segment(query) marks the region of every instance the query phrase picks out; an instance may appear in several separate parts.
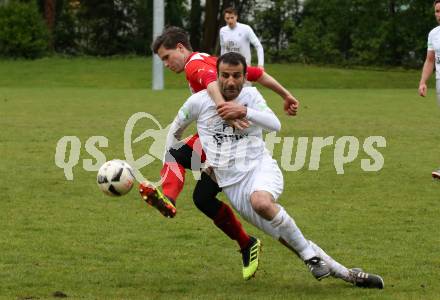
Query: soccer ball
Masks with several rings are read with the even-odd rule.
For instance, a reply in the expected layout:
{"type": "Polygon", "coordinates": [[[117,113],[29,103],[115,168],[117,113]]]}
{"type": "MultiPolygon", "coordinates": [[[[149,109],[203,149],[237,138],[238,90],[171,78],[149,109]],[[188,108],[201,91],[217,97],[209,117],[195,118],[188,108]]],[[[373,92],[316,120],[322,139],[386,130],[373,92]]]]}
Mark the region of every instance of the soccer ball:
{"type": "Polygon", "coordinates": [[[116,159],[108,161],[101,166],[98,172],[97,177],[97,183],[101,191],[107,195],[112,196],[121,196],[126,194],[132,189],[135,179],[132,167],[126,162],[122,160],[116,159]]]}

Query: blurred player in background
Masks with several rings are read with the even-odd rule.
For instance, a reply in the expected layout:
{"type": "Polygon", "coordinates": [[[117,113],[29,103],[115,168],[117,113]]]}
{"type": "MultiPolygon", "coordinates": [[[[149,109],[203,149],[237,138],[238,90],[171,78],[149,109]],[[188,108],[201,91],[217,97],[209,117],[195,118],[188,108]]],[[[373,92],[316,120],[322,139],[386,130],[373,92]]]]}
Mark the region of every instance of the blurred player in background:
{"type": "MultiPolygon", "coordinates": [[[[436,73],[436,87],[437,101],[440,106],[440,26],[437,26],[429,32],[427,46],[427,53],[425,62],[423,68],[419,85],[418,91],[420,96],[425,97],[427,94],[427,86],[426,82],[430,77],[433,72],[435,65],[436,73]]],[[[435,18],[440,25],[440,0],[435,0],[433,5],[434,5],[435,18]]],[[[432,177],[436,179],[440,179],[440,166],[438,169],[432,172],[432,177]]]]}
{"type": "MultiPolygon", "coordinates": [[[[167,68],[176,73],[185,73],[191,92],[194,93],[206,89],[218,108],[220,116],[225,119],[236,128],[241,129],[246,128],[249,124],[242,114],[241,105],[231,102],[225,102],[216,82],[217,77],[216,66],[217,58],[204,53],[193,52],[187,33],[179,27],[169,27],[152,43],[153,52],[159,56],[167,68]]],[[[194,161],[204,162],[205,158],[197,134],[185,140],[181,147],[170,150],[166,157],[161,171],[163,195],[158,189],[146,183],[141,183],[140,190],[141,195],[146,202],[155,207],[165,216],[174,217],[176,213],[175,202],[184,185],[185,169],[194,169],[194,161]]],[[[257,270],[260,247],[259,240],[247,234],[229,206],[215,197],[221,190],[217,184],[201,179],[197,184],[193,196],[194,203],[203,213],[213,220],[214,224],[232,239],[237,242],[241,250],[243,261],[243,277],[247,279],[251,278],[257,270]]],[[[296,115],[298,102],[290,93],[273,78],[258,67],[249,67],[246,78],[251,81],[256,81],[280,95],[284,102],[284,110],[289,115],[296,115]]]]}
{"type": "Polygon", "coordinates": [[[236,52],[241,54],[245,57],[247,65],[251,66],[251,51],[250,44],[252,44],[256,50],[258,59],[258,66],[262,68],[264,67],[264,50],[261,43],[250,26],[238,22],[238,16],[237,12],[234,8],[230,7],[224,10],[223,14],[226,25],[220,29],[219,35],[221,51],[221,55],[228,52],[236,52]]]}
{"type": "Polygon", "coordinates": [[[269,131],[279,131],[281,127],[280,122],[256,88],[250,87],[243,88],[245,81],[247,69],[245,58],[237,53],[229,53],[221,55],[217,62],[217,82],[225,100],[241,104],[242,113],[250,122],[250,127],[241,130],[236,129],[228,124],[219,116],[214,102],[207,91],[202,91],[191,96],[182,107],[171,125],[167,138],[166,149],[171,149],[181,137],[183,132],[193,121],[197,121],[197,127],[202,146],[205,151],[209,168],[213,169],[213,178],[223,190],[233,206],[243,218],[280,242],[298,255],[309,268],[313,276],[319,280],[332,274],[360,287],[383,288],[384,284],[381,276],[365,273],[358,270],[349,270],[332,259],[318,246],[305,238],[293,219],[277,201],[283,190],[283,175],[276,162],[271,156],[265,146],[262,133],[263,129],[269,131]]]}

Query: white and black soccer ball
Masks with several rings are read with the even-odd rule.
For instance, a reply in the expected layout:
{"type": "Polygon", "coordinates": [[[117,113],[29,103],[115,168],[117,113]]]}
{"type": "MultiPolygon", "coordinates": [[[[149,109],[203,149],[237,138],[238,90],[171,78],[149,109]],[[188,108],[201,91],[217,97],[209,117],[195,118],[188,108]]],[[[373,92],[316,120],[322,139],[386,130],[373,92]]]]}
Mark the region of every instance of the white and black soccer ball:
{"type": "Polygon", "coordinates": [[[98,172],[97,177],[97,183],[101,191],[107,195],[112,196],[121,196],[126,194],[132,189],[135,179],[133,169],[126,161],[116,159],[108,161],[101,166],[98,172]]]}

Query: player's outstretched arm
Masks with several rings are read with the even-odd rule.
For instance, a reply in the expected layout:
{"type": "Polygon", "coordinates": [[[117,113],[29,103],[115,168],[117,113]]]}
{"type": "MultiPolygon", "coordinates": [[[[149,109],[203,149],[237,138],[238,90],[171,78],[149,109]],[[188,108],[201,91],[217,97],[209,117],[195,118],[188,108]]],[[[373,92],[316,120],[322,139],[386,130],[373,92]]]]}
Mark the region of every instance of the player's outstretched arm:
{"type": "Polygon", "coordinates": [[[184,131],[189,124],[187,125],[181,122],[181,121],[178,115],[171,124],[169,130],[167,134],[165,150],[167,151],[172,148],[172,146],[176,144],[177,142],[181,140],[184,131]]]}
{"type": "Polygon", "coordinates": [[[217,83],[217,81],[211,81],[207,86],[207,90],[209,95],[216,105],[217,106],[218,106],[226,101],[221,93],[217,83]]]}
{"type": "Polygon", "coordinates": [[[279,120],[274,113],[270,110],[262,111],[251,108],[247,108],[247,112],[246,117],[247,119],[263,128],[265,130],[270,131],[274,131],[278,132],[281,128],[281,124],[279,120]]]}
{"type": "Polygon", "coordinates": [[[299,101],[286,89],[275,79],[271,76],[265,72],[264,72],[262,76],[256,81],[266,87],[272,90],[284,99],[284,110],[288,115],[295,116],[299,107],[299,101]]]}
{"type": "Polygon", "coordinates": [[[269,107],[261,94],[257,91],[255,96],[253,97],[253,101],[251,101],[246,109],[246,118],[250,121],[261,127],[267,131],[280,131],[281,127],[281,123],[277,117],[269,107]]]}
{"type": "Polygon", "coordinates": [[[421,79],[420,79],[418,91],[420,96],[425,97],[427,93],[427,87],[426,83],[429,78],[433,72],[435,61],[435,51],[431,50],[428,50],[427,53],[424,65],[422,70],[421,79]]]}
{"type": "Polygon", "coordinates": [[[197,94],[190,97],[184,104],[180,109],[178,113],[175,118],[171,124],[167,134],[166,140],[164,157],[169,150],[179,141],[180,141],[185,130],[191,123],[197,119],[200,108],[199,105],[200,101],[196,101],[198,97],[197,94]]]}

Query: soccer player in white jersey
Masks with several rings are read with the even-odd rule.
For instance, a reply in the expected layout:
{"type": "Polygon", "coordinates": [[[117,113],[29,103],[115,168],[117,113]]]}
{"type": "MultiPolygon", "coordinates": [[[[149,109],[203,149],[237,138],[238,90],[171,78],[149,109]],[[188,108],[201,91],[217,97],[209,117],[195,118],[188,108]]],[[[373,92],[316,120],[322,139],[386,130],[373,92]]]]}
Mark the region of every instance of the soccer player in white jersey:
{"type": "Polygon", "coordinates": [[[193,121],[197,121],[197,128],[202,146],[206,154],[207,163],[214,173],[217,182],[229,199],[232,205],[244,219],[279,241],[299,256],[309,268],[314,277],[319,280],[330,275],[353,283],[357,286],[373,288],[384,288],[383,279],[377,275],[365,273],[358,269],[349,270],[331,258],[318,246],[305,238],[293,219],[277,201],[283,190],[283,177],[277,163],[270,155],[265,146],[262,136],[262,130],[278,131],[281,125],[278,119],[268,106],[260,93],[253,87],[242,87],[245,82],[246,70],[245,58],[237,53],[228,53],[221,56],[217,62],[217,80],[221,93],[226,101],[234,101],[242,105],[243,114],[250,122],[249,128],[238,130],[227,124],[219,115],[221,108],[217,108],[207,92],[202,91],[190,97],[182,107],[171,125],[167,138],[166,149],[170,149],[180,139],[185,128],[193,121]]]}
{"type": "Polygon", "coordinates": [[[234,8],[230,7],[224,10],[224,18],[226,22],[226,26],[222,27],[219,33],[221,50],[221,54],[229,52],[236,52],[241,54],[245,57],[247,65],[251,65],[251,53],[250,44],[252,44],[256,50],[258,58],[258,66],[262,68],[264,67],[264,50],[258,38],[250,26],[245,24],[240,23],[237,21],[238,17],[237,12],[234,8]]]}
{"type": "MultiPolygon", "coordinates": [[[[440,26],[437,26],[429,32],[428,38],[426,59],[423,68],[419,85],[418,91],[420,96],[425,97],[427,94],[427,87],[426,83],[429,78],[433,72],[434,66],[436,70],[436,87],[437,101],[440,106],[440,26]]],[[[435,18],[440,25],[440,0],[435,0],[433,5],[434,5],[435,18]]],[[[438,169],[432,172],[432,177],[436,179],[440,179],[440,166],[438,169]]]]}

